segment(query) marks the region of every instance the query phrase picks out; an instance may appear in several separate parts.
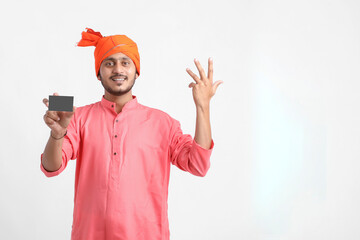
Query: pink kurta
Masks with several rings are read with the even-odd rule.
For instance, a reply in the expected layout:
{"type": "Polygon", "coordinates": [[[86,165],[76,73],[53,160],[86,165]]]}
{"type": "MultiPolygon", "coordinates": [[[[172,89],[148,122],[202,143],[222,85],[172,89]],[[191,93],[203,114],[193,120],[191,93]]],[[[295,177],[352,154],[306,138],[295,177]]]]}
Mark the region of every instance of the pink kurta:
{"type": "Polygon", "coordinates": [[[169,240],[169,228],[167,210],[168,189],[170,168],[170,162],[183,170],[198,176],[204,176],[209,168],[210,164],[209,160],[213,146],[213,142],[210,150],[204,149],[195,142],[190,135],[183,134],[179,123],[164,112],[140,105],[135,96],[127,103],[118,115],[115,111],[115,103],[108,101],[103,97],[101,101],[93,104],[78,108],[73,116],[63,143],[62,166],[56,172],[47,172],[41,164],[42,171],[49,177],[58,175],[65,169],[69,160],[77,159],[75,181],[74,207],[72,233],[72,240],[126,240],[169,240]]]}

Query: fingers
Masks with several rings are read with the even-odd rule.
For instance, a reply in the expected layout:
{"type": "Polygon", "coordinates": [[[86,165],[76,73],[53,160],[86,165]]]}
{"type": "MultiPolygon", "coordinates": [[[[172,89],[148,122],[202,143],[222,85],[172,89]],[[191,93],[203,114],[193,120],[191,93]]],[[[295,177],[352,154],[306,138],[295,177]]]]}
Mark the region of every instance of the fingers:
{"type": "Polygon", "coordinates": [[[55,121],[48,117],[47,117],[46,113],[43,117],[45,123],[49,126],[51,126],[55,121]]]}
{"type": "MultiPolygon", "coordinates": [[[[43,102],[47,108],[48,106],[49,108],[49,101],[46,97],[45,99],[44,97],[43,102]]],[[[53,96],[59,96],[59,95],[56,91],[54,94],[53,92],[53,96]]]]}
{"type": "Polygon", "coordinates": [[[196,57],[194,60],[196,66],[198,70],[200,75],[200,79],[203,80],[207,79],[205,72],[200,63],[198,59],[197,61],[196,57]]]}
{"type": "MultiPolygon", "coordinates": [[[[71,119],[76,110],[76,106],[73,106],[73,110],[72,112],[58,111],[51,111],[47,110],[43,117],[45,123],[54,131],[59,131],[60,127],[62,129],[61,131],[67,127],[70,122],[71,119]]],[[[45,98],[42,100],[46,107],[49,107],[49,99],[45,98]]],[[[59,94],[57,93],[53,93],[53,96],[59,96],[59,94]]]]}
{"type": "Polygon", "coordinates": [[[58,118],[54,117],[55,116],[50,116],[48,113],[48,112],[43,116],[45,117],[43,117],[46,124],[50,126],[56,122],[57,120],[58,122],[58,118]]]}
{"type": "Polygon", "coordinates": [[[197,84],[193,82],[189,84],[189,88],[192,88],[197,84]]]}
{"type": "Polygon", "coordinates": [[[49,108],[49,101],[46,97],[45,99],[44,97],[43,102],[47,108],[48,106],[49,108]]]}
{"type": "Polygon", "coordinates": [[[200,76],[200,78],[196,75],[188,68],[186,69],[189,74],[195,81],[197,83],[203,82],[204,83],[210,82],[212,85],[213,79],[213,59],[211,58],[208,59],[208,72],[207,77],[204,70],[201,65],[199,61],[195,57],[194,62],[199,72],[200,76]]]}
{"type": "Polygon", "coordinates": [[[208,60],[208,78],[211,83],[212,83],[213,79],[213,60],[214,59],[210,58],[208,60]]]}
{"type": "Polygon", "coordinates": [[[200,83],[201,80],[199,79],[197,75],[192,72],[188,67],[186,70],[189,75],[193,78],[196,83],[200,83]]]}
{"type": "Polygon", "coordinates": [[[60,119],[59,114],[58,116],[58,112],[54,111],[47,111],[45,115],[46,117],[52,119],[54,121],[59,121],[60,119]]]}
{"type": "MultiPolygon", "coordinates": [[[[44,114],[44,119],[45,123],[50,124],[50,125],[54,123],[55,121],[59,121],[60,119],[60,118],[57,112],[55,111],[46,111],[45,116],[44,114]]],[[[49,101],[46,97],[45,99],[44,97],[43,102],[47,108],[48,106],[49,108],[49,101]]],[[[57,96],[60,95],[56,92],[52,94],[55,96],[57,96]]]]}

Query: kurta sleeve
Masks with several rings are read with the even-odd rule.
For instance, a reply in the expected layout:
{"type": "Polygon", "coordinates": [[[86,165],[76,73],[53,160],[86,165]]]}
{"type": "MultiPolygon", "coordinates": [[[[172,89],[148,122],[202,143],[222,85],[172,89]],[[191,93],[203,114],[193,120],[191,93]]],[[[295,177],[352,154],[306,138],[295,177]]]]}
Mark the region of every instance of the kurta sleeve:
{"type": "Polygon", "coordinates": [[[172,164],[176,166],[182,170],[189,172],[194,175],[199,176],[205,176],[210,166],[210,157],[214,146],[214,142],[212,141],[210,149],[206,149],[202,147],[193,139],[191,135],[187,134],[183,134],[181,129],[180,124],[177,120],[174,120],[171,128],[170,135],[170,159],[172,164]]]}
{"type": "Polygon", "coordinates": [[[43,153],[42,155],[41,153],[41,160],[40,167],[42,172],[48,177],[53,177],[58,175],[66,168],[67,164],[70,159],[72,160],[76,159],[78,155],[79,141],[79,133],[76,122],[76,115],[74,114],[67,128],[67,134],[64,138],[63,144],[62,147],[62,162],[61,166],[58,170],[50,172],[45,169],[42,164],[43,153]]]}

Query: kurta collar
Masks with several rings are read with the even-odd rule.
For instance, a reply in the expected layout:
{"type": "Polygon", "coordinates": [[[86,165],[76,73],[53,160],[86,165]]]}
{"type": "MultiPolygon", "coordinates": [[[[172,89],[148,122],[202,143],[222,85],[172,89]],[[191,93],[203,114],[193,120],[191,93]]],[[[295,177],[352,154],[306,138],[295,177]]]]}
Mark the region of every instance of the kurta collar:
{"type": "MultiPolygon", "coordinates": [[[[122,110],[123,111],[125,111],[136,108],[138,106],[137,97],[133,95],[131,100],[125,104],[122,110]]],[[[115,103],[108,100],[103,96],[101,102],[101,104],[103,107],[115,112],[115,103]]]]}

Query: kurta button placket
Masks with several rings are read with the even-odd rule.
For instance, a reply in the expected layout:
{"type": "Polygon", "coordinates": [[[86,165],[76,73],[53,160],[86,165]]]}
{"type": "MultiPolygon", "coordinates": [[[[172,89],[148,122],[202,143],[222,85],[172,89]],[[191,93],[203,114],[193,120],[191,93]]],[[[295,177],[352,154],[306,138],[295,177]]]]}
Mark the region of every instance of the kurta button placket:
{"type": "Polygon", "coordinates": [[[115,118],[114,120],[115,120],[113,124],[113,136],[114,136],[112,140],[112,162],[110,170],[110,173],[113,185],[112,188],[116,188],[115,186],[117,185],[120,177],[121,165],[122,158],[121,160],[122,153],[121,155],[120,153],[122,152],[121,147],[121,138],[119,134],[122,130],[123,126],[123,124],[118,124],[119,122],[119,118],[123,118],[123,113],[119,113],[115,118]]]}

